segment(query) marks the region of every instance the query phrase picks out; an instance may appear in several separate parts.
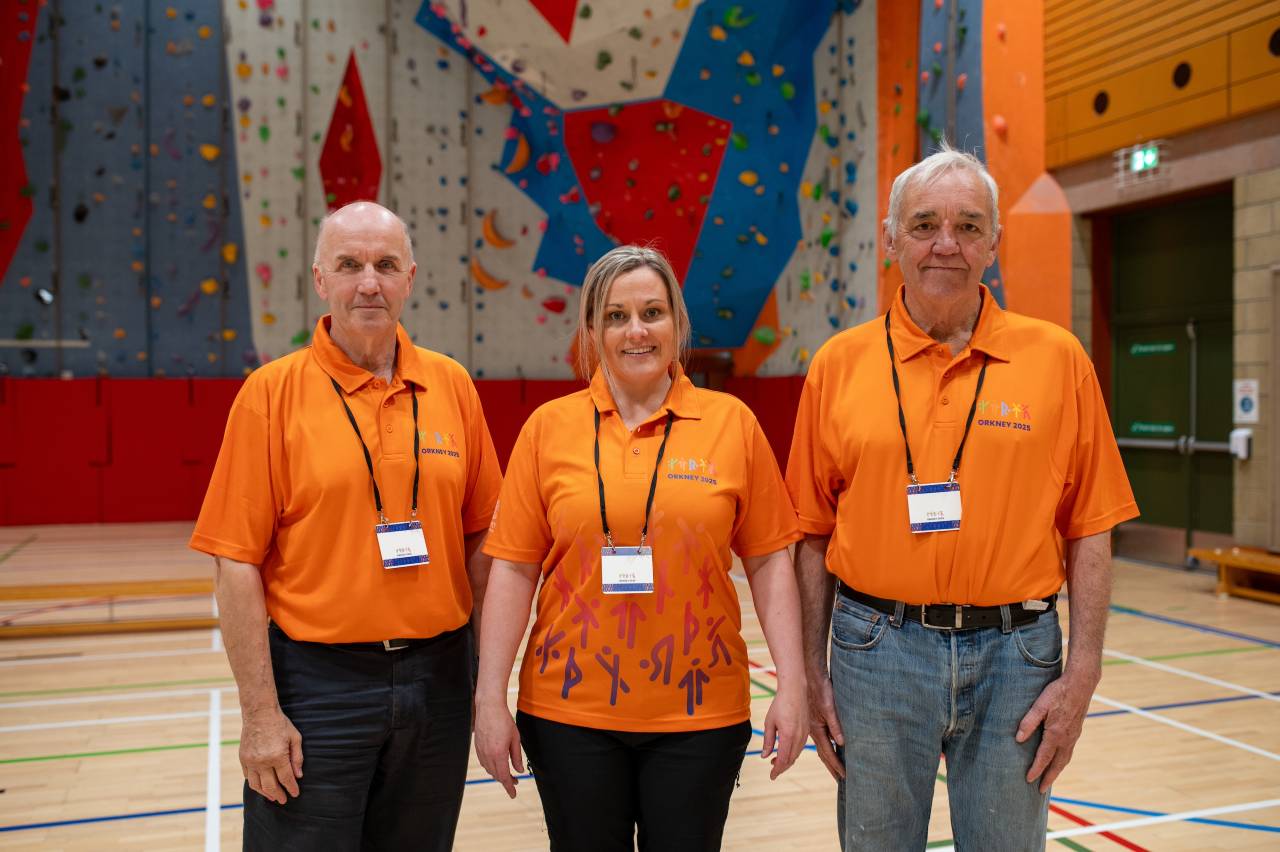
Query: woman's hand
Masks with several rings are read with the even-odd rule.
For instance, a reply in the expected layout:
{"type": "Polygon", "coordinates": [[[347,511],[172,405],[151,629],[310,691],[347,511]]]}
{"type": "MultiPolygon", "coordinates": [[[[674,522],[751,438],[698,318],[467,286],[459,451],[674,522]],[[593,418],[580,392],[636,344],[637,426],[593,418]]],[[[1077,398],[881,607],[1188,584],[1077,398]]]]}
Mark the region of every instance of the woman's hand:
{"type": "Polygon", "coordinates": [[[514,776],[525,772],[521,749],[520,736],[505,702],[481,702],[477,701],[474,738],[477,756],[482,766],[506,791],[509,797],[515,799],[518,779],[514,776]]]}
{"type": "Polygon", "coordinates": [[[779,691],[774,698],[766,715],[764,729],[764,740],[761,758],[766,759],[773,755],[770,779],[774,780],[792,766],[804,748],[807,738],[809,720],[805,685],[801,683],[779,691]]]}

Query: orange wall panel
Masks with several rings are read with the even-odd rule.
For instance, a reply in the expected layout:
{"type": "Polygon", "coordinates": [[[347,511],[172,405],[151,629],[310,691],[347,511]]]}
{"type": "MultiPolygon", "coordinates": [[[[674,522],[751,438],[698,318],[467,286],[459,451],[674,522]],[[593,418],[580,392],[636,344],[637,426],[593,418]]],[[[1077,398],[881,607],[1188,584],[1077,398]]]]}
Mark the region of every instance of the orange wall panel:
{"type": "MultiPolygon", "coordinates": [[[[888,211],[888,201],[893,178],[916,161],[917,50],[919,37],[920,3],[902,1],[877,3],[877,111],[878,115],[877,172],[878,221],[883,221],[888,211]]],[[[897,266],[887,266],[882,236],[878,241],[879,285],[879,310],[885,310],[902,280],[897,266]]]]}
{"type": "Polygon", "coordinates": [[[1280,71],[1280,55],[1273,54],[1270,49],[1270,41],[1273,33],[1280,28],[1280,15],[1276,15],[1230,34],[1230,81],[1235,84],[1260,75],[1280,71]]]}
{"type": "Polygon", "coordinates": [[[1256,111],[1275,105],[1280,104],[1280,71],[1233,85],[1230,91],[1230,114],[1234,116],[1256,111]]]}
{"type": "Polygon", "coordinates": [[[1221,89],[1194,99],[1151,111],[1095,130],[1069,136],[1066,140],[1066,162],[1075,162],[1107,154],[1118,148],[1182,132],[1227,117],[1227,89],[1221,89]]]}

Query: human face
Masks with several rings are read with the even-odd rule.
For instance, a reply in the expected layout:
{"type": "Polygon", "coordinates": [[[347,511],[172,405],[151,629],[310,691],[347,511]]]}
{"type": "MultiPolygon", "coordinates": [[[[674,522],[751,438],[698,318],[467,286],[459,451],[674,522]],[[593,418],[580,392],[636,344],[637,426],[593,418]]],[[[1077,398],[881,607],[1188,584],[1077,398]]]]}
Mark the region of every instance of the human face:
{"type": "Polygon", "coordinates": [[[329,304],[335,333],[341,337],[378,338],[393,335],[405,302],[412,288],[417,266],[411,260],[405,235],[399,222],[388,210],[371,202],[347,207],[327,221],[321,236],[317,262],[313,267],[314,286],[318,295],[329,304]]]}
{"type": "Polygon", "coordinates": [[[989,193],[977,175],[965,170],[952,170],[930,184],[912,186],[905,192],[896,233],[884,232],[888,255],[899,263],[907,288],[920,297],[945,298],[972,291],[979,284],[982,274],[995,260],[1000,231],[994,226],[989,193]]]}
{"type": "Polygon", "coordinates": [[[616,277],[606,293],[601,339],[603,364],[615,382],[641,392],[653,386],[667,373],[676,354],[676,329],[666,285],[658,273],[645,265],[616,277]]]}

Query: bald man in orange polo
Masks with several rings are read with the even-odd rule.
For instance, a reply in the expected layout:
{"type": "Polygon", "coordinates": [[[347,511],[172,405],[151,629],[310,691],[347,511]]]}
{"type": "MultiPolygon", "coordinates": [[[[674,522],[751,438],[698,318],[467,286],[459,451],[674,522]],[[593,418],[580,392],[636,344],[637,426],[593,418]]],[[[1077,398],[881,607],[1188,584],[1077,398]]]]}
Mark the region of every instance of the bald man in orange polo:
{"type": "Polygon", "coordinates": [[[896,177],[883,238],[905,281],[885,315],[831,338],[815,356],[806,378],[786,477],[805,537],[797,553],[813,740],[838,785],[838,819],[842,850],[924,849],[940,754],[945,755],[953,837],[959,849],[1021,850],[1044,849],[1049,786],[1068,763],[1098,679],[1111,582],[1109,531],[1138,514],[1091,362],[1074,336],[1056,325],[1003,311],[980,280],[995,258],[1000,234],[996,185],[979,160],[946,147],[896,177]],[[1063,667],[1057,594],[1065,579],[1070,592],[1071,654],[1063,667]]]}
{"type": "Polygon", "coordinates": [[[490,560],[479,552],[501,484],[499,468],[476,390],[464,367],[444,356],[414,345],[399,321],[417,273],[407,226],[390,211],[371,202],[356,202],[329,215],[319,229],[313,273],[315,290],[331,310],[317,322],[310,346],[265,365],[248,377],[230,412],[223,444],[190,546],[216,557],[216,591],[227,654],[237,683],[243,723],[239,756],[245,776],[244,849],[251,850],[451,849],[469,759],[474,647],[468,625],[480,607],[490,560]]]}

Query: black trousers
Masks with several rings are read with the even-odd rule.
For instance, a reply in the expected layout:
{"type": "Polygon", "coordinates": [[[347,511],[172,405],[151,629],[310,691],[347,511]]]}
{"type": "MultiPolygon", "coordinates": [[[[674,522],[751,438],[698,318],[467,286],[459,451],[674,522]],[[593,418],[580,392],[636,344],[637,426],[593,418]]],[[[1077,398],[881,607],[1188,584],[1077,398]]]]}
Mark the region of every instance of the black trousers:
{"type": "Polygon", "coordinates": [[[269,630],[271,656],[281,708],[302,736],[303,778],[299,780],[300,795],[281,807],[245,786],[244,850],[279,852],[286,850],[451,850],[469,761],[472,694],[472,642],[469,627],[453,631],[421,645],[396,651],[293,641],[274,625],[269,630]]]}
{"type": "Polygon", "coordinates": [[[559,723],[519,712],[516,721],[544,809],[552,852],[631,852],[638,847],[643,852],[713,852],[720,849],[729,803],[752,731],[749,722],[711,730],[669,733],[640,733],[595,729],[559,723]]]}

